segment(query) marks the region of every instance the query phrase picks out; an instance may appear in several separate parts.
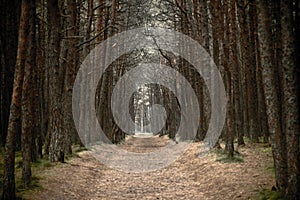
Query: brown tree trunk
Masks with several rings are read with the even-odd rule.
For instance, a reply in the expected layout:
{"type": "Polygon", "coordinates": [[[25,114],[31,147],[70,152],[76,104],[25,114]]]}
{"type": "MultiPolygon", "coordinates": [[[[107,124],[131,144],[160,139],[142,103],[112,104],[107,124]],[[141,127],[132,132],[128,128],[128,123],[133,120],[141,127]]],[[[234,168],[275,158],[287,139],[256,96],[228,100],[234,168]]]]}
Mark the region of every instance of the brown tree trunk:
{"type": "Polygon", "coordinates": [[[275,168],[276,184],[280,191],[284,193],[287,183],[286,149],[285,144],[285,138],[282,131],[280,116],[279,101],[279,93],[276,87],[276,81],[278,76],[275,72],[274,66],[272,62],[273,56],[272,42],[271,40],[272,38],[270,26],[271,22],[268,4],[268,0],[262,0],[258,2],[258,22],[259,44],[260,49],[263,81],[264,90],[265,98],[268,120],[268,126],[271,138],[271,142],[273,153],[274,164],[275,168]]]}
{"type": "Polygon", "coordinates": [[[252,64],[255,60],[256,66],[256,81],[257,85],[258,103],[258,109],[259,113],[258,113],[260,125],[260,130],[261,132],[264,136],[264,142],[268,142],[269,140],[269,136],[270,136],[268,128],[268,123],[266,109],[265,97],[264,93],[263,84],[262,70],[261,63],[261,57],[259,47],[258,30],[258,21],[257,17],[256,6],[253,1],[253,4],[250,4],[250,8],[254,11],[249,13],[249,18],[253,19],[255,21],[250,21],[250,41],[251,41],[255,44],[254,47],[256,57],[250,60],[252,64]]]}
{"type": "Polygon", "coordinates": [[[240,92],[240,100],[239,107],[242,117],[241,121],[240,119],[241,125],[241,130],[238,131],[238,146],[243,145],[245,144],[244,139],[244,133],[247,132],[246,130],[248,122],[248,109],[249,111],[247,104],[247,92],[245,88],[246,88],[247,82],[245,79],[249,65],[247,50],[249,45],[249,34],[246,7],[245,8],[246,2],[243,0],[238,0],[237,3],[237,14],[239,27],[238,25],[238,31],[240,34],[238,35],[239,43],[240,48],[238,48],[239,53],[237,54],[241,55],[241,60],[239,63],[239,67],[241,72],[240,75],[240,85],[241,83],[240,92]]]}
{"type": "Polygon", "coordinates": [[[26,54],[27,50],[28,34],[29,14],[30,0],[23,0],[22,3],[20,23],[18,48],[16,64],[16,68],[14,80],[14,85],[12,98],[9,119],[8,129],[6,143],[5,147],[4,164],[3,190],[2,200],[13,200],[16,198],[15,193],[15,178],[14,174],[15,162],[15,154],[16,140],[19,123],[21,113],[21,109],[22,87],[24,78],[25,64],[26,54]]]}
{"type": "MultiPolygon", "coordinates": [[[[241,34],[243,39],[245,43],[241,45],[243,54],[243,59],[245,63],[246,73],[246,89],[247,99],[248,125],[248,133],[251,138],[251,142],[259,142],[258,133],[259,135],[258,126],[258,104],[257,100],[258,95],[257,93],[256,70],[256,61],[255,42],[256,22],[255,18],[256,12],[256,6],[253,0],[252,0],[249,6],[249,32],[247,31],[241,34]]],[[[243,21],[244,26],[241,30],[247,30],[247,25],[243,21]]]]}
{"type": "Polygon", "coordinates": [[[293,20],[293,0],[282,0],[280,3],[281,8],[281,12],[282,54],[282,59],[281,63],[282,67],[282,74],[283,78],[282,82],[283,94],[283,120],[285,125],[284,130],[286,136],[287,150],[287,172],[288,170],[287,178],[287,182],[286,197],[291,200],[296,199],[300,199],[300,165],[299,158],[300,160],[299,147],[299,107],[297,93],[297,77],[296,56],[300,56],[295,54],[294,41],[295,43],[295,36],[293,20]]]}
{"type": "Polygon", "coordinates": [[[47,144],[48,140],[45,139],[47,135],[48,123],[48,110],[49,106],[48,102],[48,94],[49,90],[48,85],[48,68],[45,67],[45,44],[46,40],[45,27],[43,20],[46,20],[45,13],[45,9],[44,0],[39,0],[38,6],[40,10],[40,16],[42,20],[38,20],[37,23],[38,28],[37,37],[37,79],[38,91],[39,97],[38,95],[39,109],[39,117],[40,121],[39,126],[40,130],[38,135],[37,133],[37,141],[38,145],[37,150],[39,157],[43,157],[42,147],[44,144],[44,149],[45,155],[49,155],[48,154],[49,145],[47,144]]]}
{"type": "Polygon", "coordinates": [[[48,12],[49,34],[48,36],[49,40],[48,63],[47,63],[50,70],[49,84],[50,88],[50,106],[49,129],[49,138],[51,138],[50,142],[49,151],[49,160],[52,162],[58,162],[56,161],[64,162],[64,135],[63,128],[62,93],[62,87],[63,83],[62,78],[63,78],[62,73],[63,71],[60,65],[59,59],[60,53],[60,16],[60,12],[58,2],[58,0],[51,0],[47,2],[48,12]]]}
{"type": "Polygon", "coordinates": [[[21,136],[22,158],[22,180],[24,187],[28,186],[31,180],[31,166],[32,146],[32,142],[33,136],[35,129],[35,125],[34,121],[39,119],[33,119],[34,109],[38,105],[34,105],[34,94],[33,88],[37,86],[34,85],[34,75],[33,71],[36,66],[36,56],[35,49],[36,51],[35,40],[35,12],[36,8],[35,1],[32,1],[29,10],[30,14],[29,25],[29,34],[28,38],[29,44],[29,48],[28,53],[26,58],[24,79],[22,97],[22,132],[21,136]]]}
{"type": "Polygon", "coordinates": [[[230,79],[228,81],[230,82],[229,87],[230,88],[227,88],[229,96],[228,97],[229,100],[228,105],[229,103],[228,110],[228,118],[231,118],[228,123],[227,125],[229,126],[228,131],[228,141],[227,145],[228,155],[229,158],[232,158],[234,153],[234,146],[233,144],[235,133],[237,130],[237,121],[240,119],[237,119],[236,114],[238,112],[235,107],[238,103],[238,91],[239,93],[238,85],[239,85],[237,77],[237,65],[236,44],[236,32],[235,25],[236,27],[235,16],[235,0],[230,0],[229,8],[228,12],[229,16],[229,29],[227,30],[229,35],[229,57],[228,57],[230,69],[229,67],[228,71],[231,71],[230,79]]]}
{"type": "Polygon", "coordinates": [[[14,75],[15,68],[16,64],[16,60],[18,44],[18,37],[19,21],[20,15],[21,1],[17,0],[6,1],[2,0],[0,2],[1,13],[0,11],[0,76],[0,137],[0,143],[1,147],[5,147],[6,136],[7,134],[8,122],[10,111],[10,106],[13,89],[14,75]]]}
{"type": "Polygon", "coordinates": [[[225,13],[227,14],[225,18],[225,29],[223,49],[224,52],[222,64],[223,64],[225,72],[225,78],[226,92],[228,103],[227,101],[227,106],[226,127],[226,131],[225,138],[226,144],[225,149],[228,153],[228,157],[232,159],[234,152],[234,143],[233,145],[234,137],[234,129],[232,120],[233,120],[233,93],[232,89],[233,87],[232,74],[230,65],[231,61],[230,60],[230,56],[232,53],[232,46],[230,46],[230,39],[232,39],[231,31],[233,24],[229,25],[233,20],[229,8],[228,2],[224,2],[223,8],[225,13]]]}
{"type": "Polygon", "coordinates": [[[68,30],[66,35],[68,39],[67,44],[68,48],[67,53],[66,74],[65,78],[64,97],[64,133],[66,136],[65,141],[66,145],[65,152],[67,154],[71,154],[72,150],[71,146],[72,138],[75,138],[76,132],[75,126],[73,121],[72,112],[72,90],[73,84],[75,80],[76,58],[78,55],[77,51],[76,46],[77,39],[74,38],[77,33],[76,29],[77,21],[77,15],[76,0],[67,0],[67,15],[70,16],[66,19],[67,23],[66,27],[68,30]]]}

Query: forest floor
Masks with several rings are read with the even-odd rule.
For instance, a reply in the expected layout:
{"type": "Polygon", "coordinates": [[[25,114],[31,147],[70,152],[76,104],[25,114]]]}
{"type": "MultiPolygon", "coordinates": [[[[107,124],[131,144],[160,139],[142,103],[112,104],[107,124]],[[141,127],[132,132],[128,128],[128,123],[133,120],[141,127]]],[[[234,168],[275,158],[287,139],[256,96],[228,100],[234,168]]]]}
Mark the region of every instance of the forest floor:
{"type": "MultiPolygon", "coordinates": [[[[156,171],[145,173],[127,173],[109,168],[98,161],[93,157],[89,151],[80,152],[77,157],[72,158],[65,163],[57,165],[39,173],[41,188],[28,191],[22,197],[26,199],[37,200],[83,200],[87,199],[91,200],[102,199],[112,200],[147,199],[172,199],[176,200],[183,199],[192,200],[209,199],[213,200],[252,199],[259,199],[259,193],[264,189],[270,189],[274,184],[274,174],[272,166],[272,157],[270,149],[262,144],[248,144],[238,149],[241,158],[236,160],[241,162],[226,162],[222,158],[223,154],[212,152],[208,156],[199,158],[198,156],[200,143],[192,143],[187,151],[178,159],[170,165],[162,169],[156,171]]],[[[152,151],[167,143],[167,138],[163,137],[143,138],[131,137],[119,146],[130,151],[139,152],[152,151]]]]}

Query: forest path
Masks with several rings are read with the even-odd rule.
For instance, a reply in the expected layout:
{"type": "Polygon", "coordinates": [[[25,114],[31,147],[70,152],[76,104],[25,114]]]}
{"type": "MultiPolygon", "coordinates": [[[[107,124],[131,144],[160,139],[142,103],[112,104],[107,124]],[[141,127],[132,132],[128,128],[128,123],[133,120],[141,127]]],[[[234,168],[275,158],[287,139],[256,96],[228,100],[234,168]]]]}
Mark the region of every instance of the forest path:
{"type": "MultiPolygon", "coordinates": [[[[109,200],[150,199],[172,199],[176,200],[181,199],[195,200],[206,199],[216,200],[239,199],[257,199],[257,194],[264,188],[270,189],[274,183],[274,176],[268,168],[272,165],[272,161],[271,152],[263,151],[261,146],[247,145],[239,150],[245,162],[237,163],[230,163],[216,162],[216,154],[212,153],[202,159],[198,157],[200,143],[192,143],[187,151],[180,158],[170,165],[165,168],[153,172],[143,173],[126,173],[109,168],[98,161],[93,157],[89,151],[80,152],[78,158],[73,158],[64,164],[60,164],[43,172],[38,176],[42,176],[40,182],[43,188],[38,190],[30,191],[25,195],[25,199],[40,200],[71,200],[88,200],[105,199],[109,200]]],[[[142,138],[130,137],[127,141],[119,146],[130,151],[141,152],[152,151],[166,144],[168,141],[165,137],[142,138]]]]}

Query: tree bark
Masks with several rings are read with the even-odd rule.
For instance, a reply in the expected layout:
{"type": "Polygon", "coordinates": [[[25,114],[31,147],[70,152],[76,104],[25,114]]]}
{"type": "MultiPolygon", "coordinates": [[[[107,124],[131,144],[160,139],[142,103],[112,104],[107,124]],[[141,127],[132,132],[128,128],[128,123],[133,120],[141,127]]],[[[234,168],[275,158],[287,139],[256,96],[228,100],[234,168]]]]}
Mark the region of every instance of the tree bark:
{"type": "Polygon", "coordinates": [[[49,29],[48,36],[49,42],[48,63],[47,63],[50,70],[49,84],[50,90],[50,105],[49,128],[49,138],[51,138],[50,142],[49,151],[49,160],[52,162],[64,162],[64,137],[63,127],[62,94],[63,85],[62,78],[63,78],[62,73],[65,70],[62,70],[59,60],[60,52],[60,39],[61,41],[60,32],[60,12],[58,2],[58,0],[51,0],[47,2],[48,12],[48,17],[49,29]]]}
{"type": "Polygon", "coordinates": [[[287,150],[287,167],[288,171],[287,178],[287,184],[286,195],[287,199],[300,199],[300,167],[299,140],[299,107],[297,93],[297,76],[296,57],[295,50],[294,46],[295,40],[295,33],[293,29],[293,0],[283,0],[280,2],[281,10],[281,19],[282,53],[282,62],[281,60],[282,69],[281,67],[283,79],[282,81],[283,95],[283,120],[285,125],[284,130],[286,136],[287,150]]]}
{"type": "MultiPolygon", "coordinates": [[[[256,22],[255,18],[256,12],[256,8],[255,1],[251,0],[249,7],[249,31],[242,32],[241,35],[243,39],[247,44],[245,45],[241,45],[243,49],[243,61],[245,62],[246,74],[246,81],[247,105],[248,111],[247,109],[248,115],[248,133],[251,138],[251,142],[259,142],[258,119],[258,104],[257,100],[258,95],[257,93],[256,70],[256,64],[257,66],[256,59],[255,44],[256,22]]],[[[243,30],[247,30],[246,23],[242,29],[243,30]]]]}
{"type": "Polygon", "coordinates": [[[15,178],[14,174],[15,162],[15,150],[16,146],[17,134],[21,112],[22,85],[23,85],[25,66],[25,62],[27,49],[28,35],[29,33],[27,28],[29,24],[29,9],[31,1],[29,0],[23,0],[22,2],[20,23],[18,48],[16,64],[16,68],[14,80],[14,85],[11,104],[10,111],[9,119],[7,136],[5,148],[4,163],[3,191],[2,200],[13,200],[16,198],[15,193],[15,178]]]}
{"type": "Polygon", "coordinates": [[[259,47],[261,58],[262,71],[264,91],[265,97],[266,107],[268,119],[268,127],[270,134],[271,138],[271,142],[273,153],[274,164],[275,168],[276,184],[278,189],[284,193],[287,183],[286,149],[285,144],[285,138],[282,131],[280,116],[279,101],[279,93],[276,87],[276,81],[278,76],[275,72],[274,66],[272,62],[273,56],[271,28],[270,27],[271,22],[268,4],[268,0],[262,0],[258,2],[258,25],[259,47]]]}
{"type": "Polygon", "coordinates": [[[24,79],[22,91],[22,131],[21,138],[22,160],[22,180],[24,187],[28,186],[31,180],[31,164],[32,149],[33,151],[32,145],[32,141],[35,130],[35,125],[34,121],[39,119],[34,119],[33,115],[34,113],[34,109],[38,105],[34,105],[35,101],[33,90],[36,86],[34,84],[34,75],[33,71],[36,66],[36,56],[35,49],[36,51],[35,40],[35,12],[36,8],[35,1],[32,1],[30,5],[29,12],[30,17],[29,18],[29,34],[28,38],[29,44],[28,43],[29,48],[27,52],[25,67],[24,79]]]}
{"type": "MultiPolygon", "coordinates": [[[[78,57],[76,46],[77,39],[69,39],[67,42],[68,49],[67,52],[67,56],[66,71],[64,93],[64,134],[66,135],[65,142],[66,143],[65,148],[65,154],[72,154],[71,142],[75,140],[75,139],[72,140],[77,134],[74,123],[72,113],[72,89],[75,79],[76,57],[78,57]]],[[[67,0],[67,12],[68,18],[66,19],[67,23],[66,27],[68,30],[66,35],[69,37],[76,36],[77,32],[76,30],[77,20],[77,15],[76,0],[67,0]]]]}
{"type": "Polygon", "coordinates": [[[2,0],[0,2],[1,11],[0,14],[0,78],[0,133],[0,143],[1,147],[5,147],[6,138],[7,134],[8,122],[10,111],[10,106],[13,89],[14,75],[15,68],[16,64],[17,51],[18,47],[18,37],[19,21],[20,15],[21,1],[17,0],[6,1],[2,0]]]}

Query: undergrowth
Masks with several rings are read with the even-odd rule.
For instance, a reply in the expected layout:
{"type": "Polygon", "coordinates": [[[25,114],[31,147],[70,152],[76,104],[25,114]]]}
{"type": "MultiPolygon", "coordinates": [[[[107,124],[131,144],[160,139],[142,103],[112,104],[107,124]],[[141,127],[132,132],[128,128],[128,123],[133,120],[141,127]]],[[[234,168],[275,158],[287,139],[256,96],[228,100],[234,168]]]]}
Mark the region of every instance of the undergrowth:
{"type": "Polygon", "coordinates": [[[264,189],[260,191],[259,195],[259,199],[262,200],[283,200],[285,199],[283,195],[280,192],[266,189],[264,189]]]}
{"type": "MultiPolygon", "coordinates": [[[[48,160],[44,158],[45,159],[38,159],[34,162],[31,163],[31,165],[32,175],[30,184],[28,186],[24,186],[22,182],[22,155],[20,151],[15,152],[15,175],[16,191],[17,199],[23,199],[22,196],[27,192],[30,190],[35,189],[41,189],[42,187],[39,182],[43,177],[38,176],[39,173],[47,169],[48,168],[58,165],[58,163],[52,163],[48,160]]],[[[3,187],[2,189],[3,184],[4,168],[4,149],[0,148],[0,194],[2,197],[3,187]]],[[[65,157],[67,161],[73,157],[78,157],[78,153],[87,149],[77,146],[75,146],[72,154],[65,157]]]]}
{"type": "Polygon", "coordinates": [[[242,158],[240,153],[236,151],[234,152],[234,156],[232,157],[228,157],[228,153],[225,150],[221,149],[216,149],[213,151],[217,156],[216,160],[217,162],[230,163],[239,163],[244,162],[244,159],[242,158]]]}

